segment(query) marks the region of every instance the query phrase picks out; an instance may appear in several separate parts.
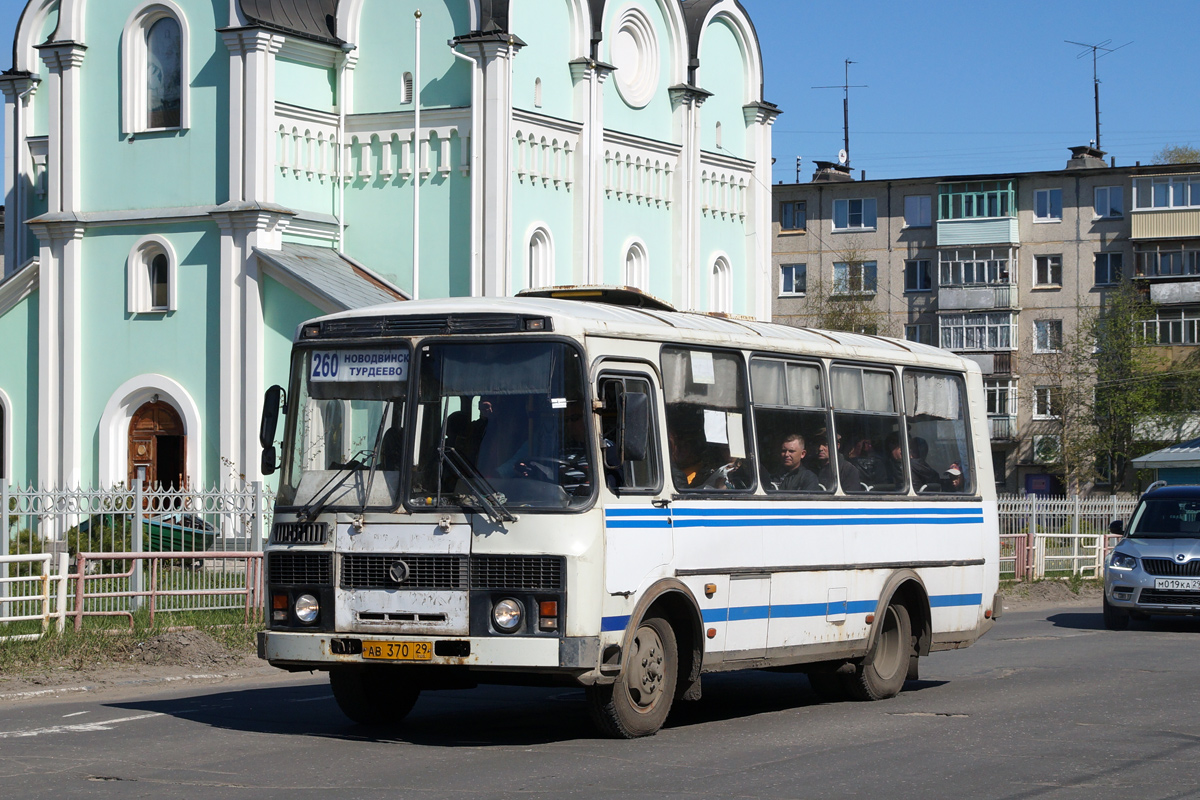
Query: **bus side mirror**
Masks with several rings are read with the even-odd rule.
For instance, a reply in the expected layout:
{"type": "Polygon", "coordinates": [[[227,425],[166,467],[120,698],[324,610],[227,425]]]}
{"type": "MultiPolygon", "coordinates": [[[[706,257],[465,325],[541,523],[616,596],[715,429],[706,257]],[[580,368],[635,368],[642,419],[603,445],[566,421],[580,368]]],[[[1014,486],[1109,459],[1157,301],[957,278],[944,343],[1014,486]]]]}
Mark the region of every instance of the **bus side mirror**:
{"type": "Polygon", "coordinates": [[[1114,520],[1110,522],[1109,529],[1109,533],[1124,536],[1124,526],[1122,520],[1114,520]]]}
{"type": "Polygon", "coordinates": [[[264,475],[273,475],[277,468],[277,458],[274,444],[278,423],[279,414],[284,398],[284,389],[275,384],[266,391],[264,399],[264,405],[261,419],[259,436],[260,444],[263,449],[261,464],[261,470],[264,475]]]}
{"type": "Polygon", "coordinates": [[[647,456],[649,443],[650,413],[649,395],[642,393],[625,392],[621,396],[622,413],[621,418],[622,440],[621,445],[621,457],[623,461],[643,461],[647,456]]]}

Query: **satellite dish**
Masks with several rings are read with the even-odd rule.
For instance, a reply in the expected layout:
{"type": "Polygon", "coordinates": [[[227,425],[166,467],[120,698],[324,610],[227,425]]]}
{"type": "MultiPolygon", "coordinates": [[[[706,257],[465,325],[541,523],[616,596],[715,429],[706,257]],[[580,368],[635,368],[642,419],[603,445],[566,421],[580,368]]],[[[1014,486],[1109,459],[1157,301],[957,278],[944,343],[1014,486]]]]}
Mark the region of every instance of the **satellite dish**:
{"type": "Polygon", "coordinates": [[[838,153],[838,162],[843,165],[847,163],[848,155],[847,151],[845,149],[841,149],[838,153]]]}

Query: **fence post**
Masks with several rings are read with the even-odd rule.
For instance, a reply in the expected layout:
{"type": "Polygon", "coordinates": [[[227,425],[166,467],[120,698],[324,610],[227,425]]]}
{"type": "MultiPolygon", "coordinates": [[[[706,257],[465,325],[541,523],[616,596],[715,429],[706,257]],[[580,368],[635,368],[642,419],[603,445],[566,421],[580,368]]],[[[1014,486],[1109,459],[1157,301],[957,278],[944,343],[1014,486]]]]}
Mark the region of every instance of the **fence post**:
{"type": "Polygon", "coordinates": [[[65,629],[65,620],[67,615],[66,606],[68,593],[67,589],[69,577],[69,554],[64,551],[59,553],[58,568],[59,580],[57,590],[57,612],[56,631],[61,634],[65,629]]]}
{"type": "Polygon", "coordinates": [[[1027,532],[1025,567],[1025,580],[1032,580],[1035,573],[1035,567],[1037,540],[1037,528],[1038,500],[1037,495],[1027,495],[1030,505],[1027,532]]]}
{"type": "MultiPolygon", "coordinates": [[[[0,557],[10,555],[10,529],[9,518],[10,490],[8,478],[0,478],[0,505],[3,515],[3,522],[0,526],[0,557]]],[[[6,581],[10,575],[8,563],[2,563],[0,567],[0,583],[0,617],[9,617],[9,605],[7,601],[9,594],[9,585],[6,581]]]]}
{"type": "Polygon", "coordinates": [[[261,552],[263,548],[263,534],[265,497],[263,483],[256,480],[253,484],[254,490],[254,511],[252,525],[252,535],[251,550],[255,552],[261,552]]]}
{"type": "MultiPolygon", "coordinates": [[[[143,549],[143,540],[144,522],[143,518],[144,484],[141,478],[135,478],[134,482],[135,494],[134,523],[133,530],[131,535],[133,552],[140,553],[143,549]]],[[[130,612],[137,612],[143,603],[141,594],[144,590],[144,581],[142,572],[143,564],[141,559],[136,559],[131,579],[131,591],[135,593],[130,599],[130,612]]]]}
{"type": "Polygon", "coordinates": [[[1074,497],[1074,507],[1071,526],[1072,536],[1072,575],[1081,574],[1082,570],[1080,564],[1080,516],[1081,512],[1080,497],[1077,493],[1074,497]]]}

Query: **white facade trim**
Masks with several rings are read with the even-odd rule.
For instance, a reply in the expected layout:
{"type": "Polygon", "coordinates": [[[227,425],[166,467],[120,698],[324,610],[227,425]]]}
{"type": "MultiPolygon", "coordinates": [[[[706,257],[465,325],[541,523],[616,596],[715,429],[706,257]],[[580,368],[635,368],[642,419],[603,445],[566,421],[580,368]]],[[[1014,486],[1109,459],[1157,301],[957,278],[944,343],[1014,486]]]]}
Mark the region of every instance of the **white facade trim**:
{"type": "Polygon", "coordinates": [[[704,40],[712,24],[719,21],[727,22],[739,44],[743,58],[744,92],[743,103],[752,103],[759,100],[763,79],[761,56],[753,28],[740,7],[732,0],[722,0],[710,9],[702,27],[697,50],[702,63],[704,55],[704,40]]]}
{"type": "Polygon", "coordinates": [[[649,251],[644,240],[636,236],[631,236],[622,244],[621,277],[621,283],[626,286],[632,286],[649,293],[650,264],[649,251]],[[633,254],[635,261],[635,268],[630,270],[630,258],[633,254]]]}
{"type": "Polygon", "coordinates": [[[201,470],[204,445],[200,412],[194,400],[183,386],[171,378],[158,374],[143,374],[125,382],[116,390],[106,405],[99,424],[99,483],[103,488],[127,483],[129,426],[136,411],[156,395],[178,412],[183,420],[187,442],[187,473],[191,487],[201,488],[205,487],[201,470]]]}
{"type": "MultiPolygon", "coordinates": [[[[0,482],[12,483],[12,452],[13,448],[12,435],[12,404],[8,396],[3,389],[0,389],[0,482]]],[[[3,528],[6,535],[8,529],[7,525],[3,528]]],[[[7,514],[8,509],[3,509],[2,513],[7,514]]]]}
{"type": "Polygon", "coordinates": [[[148,0],[135,8],[123,27],[121,50],[121,78],[122,132],[127,135],[153,130],[185,130],[189,129],[190,45],[190,35],[188,21],[182,10],[172,0],[148,0]],[[147,54],[146,34],[155,23],[168,18],[176,21],[180,27],[181,90],[180,99],[180,125],[176,128],[150,129],[148,117],[147,54]]]}
{"type": "Polygon", "coordinates": [[[158,235],[151,234],[143,237],[131,248],[127,261],[126,277],[127,281],[127,311],[132,314],[173,312],[177,310],[177,286],[178,260],[174,249],[168,240],[158,235]],[[167,303],[165,307],[155,307],[153,301],[153,289],[150,271],[153,259],[160,254],[166,256],[168,261],[167,274],[167,303]]]}
{"type": "Polygon", "coordinates": [[[59,0],[35,0],[26,9],[20,21],[21,25],[17,31],[14,52],[14,70],[32,73],[39,72],[38,66],[39,58],[35,46],[42,43],[41,33],[49,15],[58,9],[59,0]]]}
{"type": "Polygon", "coordinates": [[[709,288],[708,307],[710,311],[729,314],[733,312],[733,286],[732,263],[728,255],[722,251],[716,251],[707,262],[711,265],[709,273],[709,288]]]}
{"type": "MultiPolygon", "coordinates": [[[[548,224],[542,221],[535,221],[528,227],[525,238],[525,280],[526,286],[521,288],[539,288],[556,285],[556,267],[553,238],[548,224]]],[[[512,287],[514,294],[519,287],[512,287]]]]}

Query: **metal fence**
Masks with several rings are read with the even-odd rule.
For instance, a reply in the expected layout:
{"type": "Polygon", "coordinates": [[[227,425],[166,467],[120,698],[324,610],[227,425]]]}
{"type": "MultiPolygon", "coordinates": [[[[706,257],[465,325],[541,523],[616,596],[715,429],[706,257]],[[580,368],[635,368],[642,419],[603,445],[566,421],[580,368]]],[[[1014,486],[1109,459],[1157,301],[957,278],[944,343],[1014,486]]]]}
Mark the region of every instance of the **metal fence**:
{"type": "Polygon", "coordinates": [[[1137,503],[1137,495],[1113,495],[1102,497],[1049,497],[1002,495],[998,498],[1001,547],[1000,569],[1001,579],[1024,580],[1073,577],[1096,578],[1102,577],[1104,560],[1119,537],[1109,534],[1109,523],[1115,519],[1128,519],[1137,503]]]}
{"type": "Polygon", "coordinates": [[[261,604],[261,556],[267,506],[262,486],[257,483],[216,488],[206,491],[170,491],[159,488],[71,489],[12,489],[0,482],[0,509],[6,509],[0,529],[0,625],[29,625],[26,605],[20,614],[11,613],[18,603],[28,603],[30,565],[45,556],[49,579],[61,579],[57,556],[69,557],[68,596],[54,613],[75,616],[77,628],[84,616],[120,616],[130,619],[136,611],[230,611],[255,614],[261,604]]]}
{"type": "Polygon", "coordinates": [[[0,581],[0,626],[19,624],[40,629],[33,632],[0,636],[0,640],[31,640],[40,638],[48,628],[52,619],[56,621],[56,628],[60,633],[64,628],[67,604],[67,554],[63,553],[56,559],[50,553],[31,555],[0,555],[0,565],[4,571],[0,581]],[[56,568],[51,575],[51,561],[57,561],[56,568]]]}

